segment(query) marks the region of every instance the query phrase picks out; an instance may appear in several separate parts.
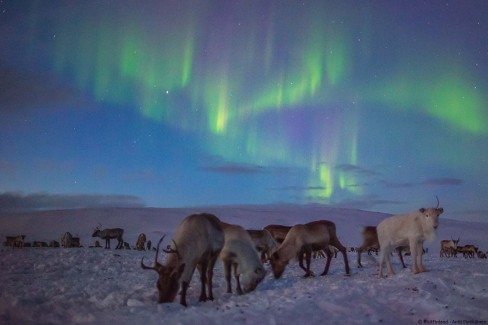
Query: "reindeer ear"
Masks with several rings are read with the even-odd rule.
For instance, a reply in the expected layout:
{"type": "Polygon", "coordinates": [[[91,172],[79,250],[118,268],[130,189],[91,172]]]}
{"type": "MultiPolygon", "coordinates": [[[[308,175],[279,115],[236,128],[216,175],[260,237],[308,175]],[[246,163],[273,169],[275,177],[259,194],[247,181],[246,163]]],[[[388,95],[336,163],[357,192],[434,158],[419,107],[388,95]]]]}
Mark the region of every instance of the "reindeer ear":
{"type": "Polygon", "coordinates": [[[181,276],[184,270],[185,266],[185,264],[181,264],[179,267],[172,269],[172,271],[170,275],[171,277],[175,276],[179,279],[181,276]]]}
{"type": "Polygon", "coordinates": [[[441,207],[442,208],[438,208],[437,210],[439,213],[439,215],[443,213],[444,211],[445,210],[441,207]]]}
{"type": "Polygon", "coordinates": [[[418,210],[422,213],[423,213],[427,210],[425,208],[421,208],[418,210]]]}

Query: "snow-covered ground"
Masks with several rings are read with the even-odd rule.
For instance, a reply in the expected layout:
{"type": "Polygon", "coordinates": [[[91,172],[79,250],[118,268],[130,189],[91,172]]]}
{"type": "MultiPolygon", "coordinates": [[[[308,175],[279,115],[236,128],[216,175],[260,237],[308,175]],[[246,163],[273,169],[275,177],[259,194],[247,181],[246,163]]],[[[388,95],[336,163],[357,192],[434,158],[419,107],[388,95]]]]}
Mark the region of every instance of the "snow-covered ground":
{"type": "MultiPolygon", "coordinates": [[[[397,258],[392,258],[397,275],[383,279],[377,279],[377,263],[374,257],[363,257],[363,269],[356,269],[356,253],[348,253],[352,271],[352,276],[344,276],[344,264],[341,257],[333,259],[328,275],[324,277],[302,278],[303,272],[296,264],[289,265],[281,279],[275,280],[270,273],[254,292],[245,295],[227,294],[221,263],[216,266],[214,280],[214,301],[198,303],[200,286],[196,272],[189,289],[186,308],[177,303],[157,304],[156,272],[140,269],[140,260],[145,255],[147,264],[154,260],[154,251],[112,250],[88,248],[96,240],[91,237],[92,228],[100,223],[105,227],[121,227],[126,229],[125,240],[134,245],[138,234],[144,231],[155,244],[163,232],[171,235],[182,218],[191,213],[204,211],[214,213],[224,221],[256,229],[272,223],[293,225],[319,219],[326,219],[336,222],[339,237],[345,246],[359,246],[361,242],[360,230],[362,226],[375,225],[387,215],[355,210],[333,209],[322,206],[230,206],[217,208],[181,209],[105,209],[56,211],[0,216],[0,236],[26,233],[26,241],[59,239],[66,230],[80,236],[84,247],[75,249],[51,248],[0,249],[0,324],[49,324],[70,323],[110,324],[296,324],[305,322],[309,324],[337,323],[430,324],[441,321],[451,324],[459,320],[461,324],[488,323],[488,259],[439,258],[439,243],[440,238],[461,237],[460,245],[474,244],[484,251],[488,250],[487,223],[473,223],[441,219],[437,241],[427,244],[429,248],[424,264],[430,272],[412,275],[410,269],[402,269],[397,258]]],[[[316,259],[311,263],[316,275],[322,271],[326,259],[316,259]]],[[[406,263],[411,266],[410,259],[406,256],[406,263]]]]}

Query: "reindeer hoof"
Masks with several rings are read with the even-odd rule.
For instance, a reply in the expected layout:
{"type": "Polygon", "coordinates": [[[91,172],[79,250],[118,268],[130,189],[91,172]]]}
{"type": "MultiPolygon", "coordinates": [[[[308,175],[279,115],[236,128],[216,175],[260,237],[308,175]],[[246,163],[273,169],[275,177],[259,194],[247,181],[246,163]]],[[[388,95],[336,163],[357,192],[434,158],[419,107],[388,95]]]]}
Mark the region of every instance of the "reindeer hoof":
{"type": "Polygon", "coordinates": [[[204,302],[207,301],[207,297],[205,296],[201,296],[199,299],[200,302],[204,302]]]}

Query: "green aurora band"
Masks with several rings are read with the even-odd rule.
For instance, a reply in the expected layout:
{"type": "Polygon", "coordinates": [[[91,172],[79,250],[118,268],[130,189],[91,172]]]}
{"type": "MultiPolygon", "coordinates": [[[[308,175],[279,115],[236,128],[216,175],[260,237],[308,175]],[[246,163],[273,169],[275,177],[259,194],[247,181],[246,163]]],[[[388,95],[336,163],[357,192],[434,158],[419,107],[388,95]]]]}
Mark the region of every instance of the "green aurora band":
{"type": "MultiPolygon", "coordinates": [[[[476,78],[460,60],[445,59],[443,64],[426,51],[422,53],[424,65],[399,60],[394,67],[398,73],[379,74],[362,87],[354,81],[368,78],[362,72],[362,65],[369,64],[367,36],[358,42],[356,34],[371,35],[372,26],[363,18],[358,23],[330,21],[333,16],[324,5],[309,10],[308,14],[297,15],[293,21],[283,20],[280,5],[271,6],[266,22],[252,8],[241,14],[236,13],[212,25],[210,21],[211,7],[186,5],[181,8],[175,6],[156,8],[154,16],[161,16],[157,25],[141,25],[139,21],[143,15],[129,16],[125,10],[106,16],[89,17],[93,12],[72,13],[86,18],[57,17],[59,29],[54,42],[56,57],[52,57],[52,67],[61,75],[73,79],[77,88],[102,101],[125,107],[135,107],[145,117],[167,126],[189,131],[197,130],[204,135],[206,150],[227,160],[264,165],[291,163],[309,171],[309,196],[327,200],[338,190],[361,194],[356,177],[350,173],[338,171],[333,167],[339,163],[355,165],[361,161],[358,149],[359,113],[362,107],[377,107],[408,111],[445,123],[458,132],[487,135],[488,119],[484,110],[487,102],[485,84],[476,84],[476,78]],[[311,140],[310,147],[299,152],[286,132],[287,126],[277,120],[271,133],[262,127],[262,119],[280,112],[285,114],[302,109],[322,111],[342,104],[355,106],[346,119],[335,123],[347,125],[347,130],[325,124],[321,138],[311,140]]],[[[33,16],[31,29],[35,30],[43,23],[33,16]]]]}

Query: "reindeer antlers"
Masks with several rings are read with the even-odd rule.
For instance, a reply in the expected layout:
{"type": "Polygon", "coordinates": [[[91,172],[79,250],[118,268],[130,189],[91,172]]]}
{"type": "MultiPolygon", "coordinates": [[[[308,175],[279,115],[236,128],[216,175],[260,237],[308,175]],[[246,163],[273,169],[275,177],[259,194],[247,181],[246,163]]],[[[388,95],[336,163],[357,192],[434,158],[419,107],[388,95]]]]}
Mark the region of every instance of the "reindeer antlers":
{"type": "Polygon", "coordinates": [[[437,195],[436,194],[437,203],[436,210],[439,206],[439,199],[437,195]]]}
{"type": "MultiPolygon", "coordinates": [[[[163,267],[158,261],[158,258],[160,246],[166,235],[163,235],[159,241],[158,241],[155,258],[154,267],[150,267],[145,265],[143,262],[144,256],[141,260],[141,267],[144,269],[152,269],[158,272],[159,274],[159,270],[163,267]]],[[[173,242],[175,249],[171,248],[171,245],[168,245],[166,249],[163,249],[164,252],[170,254],[176,254],[177,258],[177,265],[179,265],[181,257],[178,251],[178,249],[175,241],[173,240],[171,241],[173,242]]]]}
{"type": "Polygon", "coordinates": [[[164,239],[166,235],[163,235],[159,241],[158,241],[156,253],[155,258],[154,267],[149,267],[145,265],[144,264],[143,262],[144,256],[141,260],[141,267],[144,269],[152,269],[158,272],[159,273],[160,266],[157,260],[158,258],[160,246],[161,243],[164,239]]]}
{"type": "Polygon", "coordinates": [[[177,258],[177,264],[179,267],[180,263],[180,259],[181,257],[178,251],[177,245],[175,241],[173,239],[172,241],[174,245],[175,249],[174,248],[173,250],[169,244],[166,249],[163,249],[164,252],[169,254],[172,253],[176,254],[177,258]]]}

